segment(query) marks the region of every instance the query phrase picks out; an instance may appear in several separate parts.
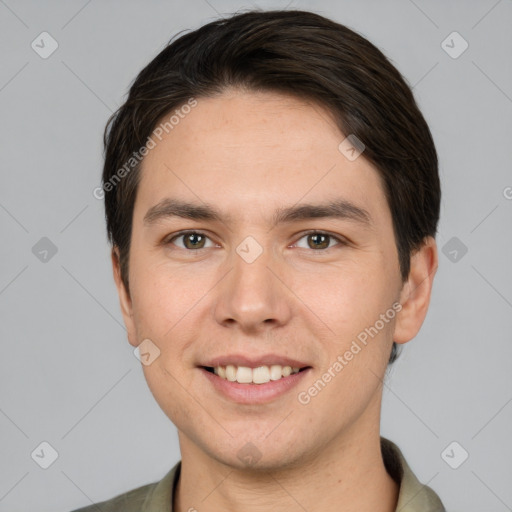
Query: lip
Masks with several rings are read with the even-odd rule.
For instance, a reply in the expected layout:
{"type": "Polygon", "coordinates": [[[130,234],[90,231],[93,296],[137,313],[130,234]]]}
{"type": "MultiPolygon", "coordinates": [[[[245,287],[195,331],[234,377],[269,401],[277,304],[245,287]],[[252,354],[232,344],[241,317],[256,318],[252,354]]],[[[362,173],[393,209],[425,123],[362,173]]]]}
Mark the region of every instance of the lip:
{"type": "Polygon", "coordinates": [[[313,368],[309,367],[299,372],[277,380],[262,384],[241,384],[237,382],[232,382],[222,378],[202,367],[198,368],[213,386],[216,391],[225,397],[239,404],[263,404],[268,403],[282,396],[297,386],[313,368]]]}
{"type": "Polygon", "coordinates": [[[226,366],[230,364],[237,366],[243,366],[252,368],[256,368],[260,366],[268,366],[275,365],[288,366],[302,368],[310,366],[309,364],[293,359],[275,354],[267,354],[257,357],[252,358],[242,354],[230,354],[232,355],[219,356],[201,364],[198,366],[205,366],[214,368],[220,366],[226,366]]]}

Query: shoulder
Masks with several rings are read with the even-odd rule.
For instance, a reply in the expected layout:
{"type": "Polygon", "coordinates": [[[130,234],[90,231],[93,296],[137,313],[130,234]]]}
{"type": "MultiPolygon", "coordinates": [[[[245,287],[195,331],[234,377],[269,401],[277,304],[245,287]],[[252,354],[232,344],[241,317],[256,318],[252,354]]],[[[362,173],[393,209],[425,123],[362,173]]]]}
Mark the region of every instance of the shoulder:
{"type": "Polygon", "coordinates": [[[144,485],[114,497],[108,500],[93,504],[73,511],[74,512],[139,512],[144,502],[148,496],[152,494],[157,484],[155,481],[155,483],[144,485]]]}
{"type": "Polygon", "coordinates": [[[144,485],[133,489],[107,500],[100,502],[72,511],[73,512],[137,512],[159,510],[167,512],[172,512],[172,506],[174,489],[180,472],[181,460],[159,481],[144,485]]]}

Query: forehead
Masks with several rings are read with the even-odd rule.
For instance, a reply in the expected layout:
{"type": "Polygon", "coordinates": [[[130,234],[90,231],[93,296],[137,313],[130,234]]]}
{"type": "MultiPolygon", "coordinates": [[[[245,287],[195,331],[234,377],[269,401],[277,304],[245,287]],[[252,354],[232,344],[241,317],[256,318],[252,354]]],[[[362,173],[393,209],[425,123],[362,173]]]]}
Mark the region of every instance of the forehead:
{"type": "Polygon", "coordinates": [[[324,139],[328,133],[333,140],[339,139],[341,134],[328,110],[324,107],[307,100],[275,92],[266,92],[244,91],[237,89],[228,89],[223,93],[214,97],[202,98],[197,99],[198,105],[180,121],[179,130],[173,128],[173,132],[179,132],[180,141],[193,144],[195,149],[204,144],[221,146],[234,149],[271,148],[284,150],[293,146],[296,150],[303,151],[315,148],[315,141],[320,142],[316,136],[322,135],[326,147],[329,141],[324,139]]]}
{"type": "Polygon", "coordinates": [[[197,98],[197,105],[179,119],[143,160],[141,178],[136,202],[152,206],[169,195],[226,206],[232,205],[238,215],[248,215],[249,211],[262,210],[268,206],[295,204],[303,199],[312,202],[340,196],[365,205],[377,215],[379,209],[387,209],[379,176],[375,168],[361,156],[351,162],[339,149],[340,143],[345,139],[328,110],[318,104],[278,93],[229,90],[221,95],[207,98],[197,98]]]}

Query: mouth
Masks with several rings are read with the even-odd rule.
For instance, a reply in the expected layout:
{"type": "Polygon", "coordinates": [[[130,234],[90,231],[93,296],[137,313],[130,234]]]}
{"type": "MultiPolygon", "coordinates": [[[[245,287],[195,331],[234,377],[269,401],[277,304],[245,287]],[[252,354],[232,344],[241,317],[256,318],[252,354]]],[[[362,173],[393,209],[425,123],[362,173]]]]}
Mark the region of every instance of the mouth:
{"type": "Polygon", "coordinates": [[[261,385],[273,381],[277,381],[290,376],[304,371],[312,367],[309,366],[296,367],[277,365],[265,365],[254,368],[245,366],[227,365],[214,367],[208,366],[201,366],[201,368],[210,373],[216,375],[220,378],[232,382],[236,382],[240,384],[252,384],[261,385]]]}
{"type": "Polygon", "coordinates": [[[285,394],[300,383],[312,369],[312,366],[295,367],[275,365],[267,366],[259,366],[255,368],[229,365],[216,367],[206,366],[197,367],[217,393],[235,403],[249,405],[262,404],[270,402],[285,394]]]}

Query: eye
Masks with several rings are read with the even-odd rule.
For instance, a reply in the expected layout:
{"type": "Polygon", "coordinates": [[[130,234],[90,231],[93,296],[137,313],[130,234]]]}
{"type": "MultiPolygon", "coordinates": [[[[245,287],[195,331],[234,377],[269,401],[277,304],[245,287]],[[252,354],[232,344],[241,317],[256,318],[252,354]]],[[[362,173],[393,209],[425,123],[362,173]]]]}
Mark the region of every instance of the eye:
{"type": "Polygon", "coordinates": [[[183,239],[183,246],[176,244],[179,247],[188,250],[196,250],[205,248],[205,241],[210,239],[203,233],[198,231],[184,231],[175,235],[171,238],[164,241],[165,245],[173,243],[176,239],[183,239]]]}
{"type": "Polygon", "coordinates": [[[300,240],[304,238],[308,239],[306,248],[311,248],[316,250],[321,249],[330,249],[330,240],[336,240],[338,243],[338,245],[346,245],[346,242],[340,238],[328,233],[321,231],[315,231],[313,230],[306,233],[302,236],[300,240]]]}
{"type": "MultiPolygon", "coordinates": [[[[208,248],[205,244],[207,240],[211,241],[207,235],[202,232],[189,230],[180,232],[165,240],[164,245],[173,244],[181,248],[187,250],[198,250],[208,248]],[[175,243],[175,241],[180,239],[184,240],[182,245],[175,243]]],[[[332,246],[330,242],[334,240],[338,242],[338,245],[348,245],[343,239],[326,232],[312,230],[305,233],[299,240],[306,238],[308,239],[306,248],[321,250],[330,249],[332,246]]],[[[215,246],[213,243],[209,247],[215,246]]]]}

